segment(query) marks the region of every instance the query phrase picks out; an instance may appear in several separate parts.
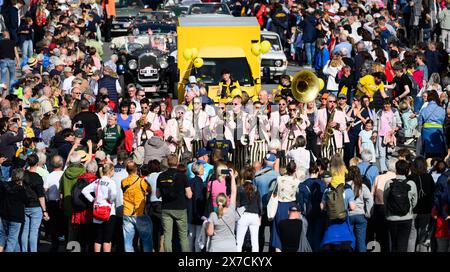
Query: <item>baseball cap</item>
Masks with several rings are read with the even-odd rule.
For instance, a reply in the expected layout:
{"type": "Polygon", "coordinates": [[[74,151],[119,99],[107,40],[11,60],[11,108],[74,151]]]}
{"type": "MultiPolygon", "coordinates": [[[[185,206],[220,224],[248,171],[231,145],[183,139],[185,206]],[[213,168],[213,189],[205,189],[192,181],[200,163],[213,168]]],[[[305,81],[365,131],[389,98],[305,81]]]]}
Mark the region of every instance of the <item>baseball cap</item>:
{"type": "Polygon", "coordinates": [[[207,155],[209,155],[209,152],[205,149],[207,148],[200,148],[197,152],[196,156],[197,158],[200,157],[207,155]]]}
{"type": "Polygon", "coordinates": [[[267,153],[264,159],[265,159],[265,161],[271,162],[275,162],[277,158],[276,158],[275,154],[271,153],[267,153]]]}
{"type": "Polygon", "coordinates": [[[299,212],[301,211],[299,205],[295,204],[293,204],[293,205],[289,207],[289,211],[292,212],[299,212]]]}
{"type": "Polygon", "coordinates": [[[347,99],[347,96],[345,94],[341,93],[338,95],[338,98],[342,98],[347,99]]]}
{"type": "Polygon", "coordinates": [[[65,67],[64,69],[64,73],[72,73],[73,71],[71,67],[65,67]]]}
{"type": "Polygon", "coordinates": [[[329,171],[325,171],[323,174],[323,178],[331,178],[332,177],[330,172],[329,171]]]}
{"type": "Polygon", "coordinates": [[[160,137],[164,137],[164,133],[160,130],[154,131],[154,136],[160,137]]]}
{"type": "Polygon", "coordinates": [[[195,77],[196,76],[190,76],[189,79],[189,83],[197,83],[197,81],[195,77]]]}
{"type": "Polygon", "coordinates": [[[322,94],[321,99],[327,99],[329,95],[329,93],[323,93],[323,96],[322,94]]]}

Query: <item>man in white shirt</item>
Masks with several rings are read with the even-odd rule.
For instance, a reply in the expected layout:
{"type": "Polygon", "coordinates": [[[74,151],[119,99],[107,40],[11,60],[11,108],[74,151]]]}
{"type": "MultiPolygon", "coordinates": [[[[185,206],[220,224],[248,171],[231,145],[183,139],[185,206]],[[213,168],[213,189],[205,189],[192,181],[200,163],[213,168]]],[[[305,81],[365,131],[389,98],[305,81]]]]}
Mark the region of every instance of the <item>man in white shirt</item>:
{"type": "Polygon", "coordinates": [[[296,138],[296,141],[294,146],[291,150],[287,152],[287,157],[288,161],[293,160],[296,164],[298,169],[300,169],[309,170],[310,166],[311,157],[315,160],[313,153],[305,148],[306,144],[306,140],[304,136],[301,135],[296,138]]]}
{"type": "Polygon", "coordinates": [[[72,82],[75,78],[74,74],[73,76],[73,71],[71,67],[65,67],[63,71],[64,73],[65,79],[63,82],[63,86],[62,88],[65,94],[70,94],[70,90],[72,87],[72,82]]]}
{"type": "Polygon", "coordinates": [[[61,233],[62,235],[61,227],[63,224],[63,215],[59,205],[60,199],[60,191],[59,193],[60,180],[64,172],[63,170],[64,162],[61,156],[55,155],[51,161],[52,166],[54,170],[50,174],[44,178],[44,189],[46,194],[47,204],[47,208],[50,218],[48,226],[48,230],[50,233],[52,242],[51,251],[58,251],[58,239],[61,233]]]}

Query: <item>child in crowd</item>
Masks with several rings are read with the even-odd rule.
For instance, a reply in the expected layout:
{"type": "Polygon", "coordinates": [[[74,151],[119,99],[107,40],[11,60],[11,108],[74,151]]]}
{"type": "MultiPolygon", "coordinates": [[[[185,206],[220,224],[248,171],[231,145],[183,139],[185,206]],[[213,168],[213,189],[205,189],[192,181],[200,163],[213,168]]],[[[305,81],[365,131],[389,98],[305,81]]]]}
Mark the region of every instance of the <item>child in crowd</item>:
{"type": "Polygon", "coordinates": [[[359,133],[359,140],[358,144],[359,146],[359,150],[367,149],[371,151],[372,155],[372,158],[371,163],[375,163],[376,161],[376,155],[375,148],[376,136],[374,133],[373,128],[374,124],[372,120],[368,120],[365,125],[363,130],[359,133]]]}

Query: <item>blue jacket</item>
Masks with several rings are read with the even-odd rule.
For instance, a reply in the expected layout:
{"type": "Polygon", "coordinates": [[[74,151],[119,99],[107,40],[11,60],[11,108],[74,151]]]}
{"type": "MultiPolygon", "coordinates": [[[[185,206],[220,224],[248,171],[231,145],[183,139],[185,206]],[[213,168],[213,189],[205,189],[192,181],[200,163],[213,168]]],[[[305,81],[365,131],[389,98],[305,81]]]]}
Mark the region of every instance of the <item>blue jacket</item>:
{"type": "Polygon", "coordinates": [[[303,33],[303,34],[302,38],[305,43],[310,43],[315,42],[317,38],[317,34],[316,27],[317,21],[315,17],[311,15],[307,15],[304,19],[300,24],[300,28],[302,29],[303,33]]]}
{"type": "Polygon", "coordinates": [[[325,46],[322,50],[316,50],[316,52],[314,64],[314,68],[317,70],[322,70],[323,68],[329,60],[330,59],[330,55],[328,50],[325,46]]]}
{"type": "MultiPolygon", "coordinates": [[[[202,177],[205,187],[206,185],[206,184],[208,177],[209,176],[213,174],[214,168],[212,165],[206,162],[201,160],[197,160],[197,162],[202,163],[204,167],[204,173],[202,177]]],[[[195,176],[193,172],[192,171],[192,167],[194,162],[192,162],[187,165],[188,175],[188,179],[193,179],[195,176]]]]}
{"type": "Polygon", "coordinates": [[[266,166],[261,170],[257,172],[253,181],[253,183],[256,187],[260,195],[263,209],[267,207],[267,205],[269,197],[268,195],[270,186],[280,175],[278,172],[274,171],[272,167],[266,166]]]}
{"type": "Polygon", "coordinates": [[[450,170],[448,170],[442,174],[441,175],[437,180],[434,195],[434,205],[440,217],[446,219],[449,215],[447,209],[444,207],[449,206],[450,206],[450,196],[448,180],[450,176],[450,170]]]}
{"type": "Polygon", "coordinates": [[[297,201],[303,214],[305,214],[308,218],[312,215],[316,216],[324,213],[320,209],[320,203],[322,199],[324,192],[326,188],[326,184],[319,178],[309,178],[303,182],[299,184],[299,188],[297,196],[297,201]],[[320,198],[316,199],[312,199],[312,193],[318,189],[320,190],[320,198]]]}
{"type": "Polygon", "coordinates": [[[423,123],[428,123],[439,124],[443,125],[445,121],[446,114],[444,109],[438,105],[434,101],[430,101],[426,107],[420,112],[418,119],[418,123],[421,125],[425,124],[423,123]]]}

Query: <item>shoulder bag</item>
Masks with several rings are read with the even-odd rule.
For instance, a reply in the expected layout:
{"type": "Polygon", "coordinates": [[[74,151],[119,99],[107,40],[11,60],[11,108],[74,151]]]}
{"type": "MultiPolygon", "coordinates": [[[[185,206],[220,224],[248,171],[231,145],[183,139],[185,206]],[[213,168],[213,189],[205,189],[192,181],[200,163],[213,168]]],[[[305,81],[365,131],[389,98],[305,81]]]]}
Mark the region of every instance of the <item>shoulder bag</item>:
{"type": "Polygon", "coordinates": [[[93,217],[98,220],[101,221],[108,221],[110,217],[111,211],[111,207],[108,205],[101,206],[97,203],[97,199],[100,185],[100,180],[98,180],[98,184],[96,189],[96,193],[95,195],[94,204],[93,217]]]}
{"type": "Polygon", "coordinates": [[[267,216],[269,221],[272,221],[274,218],[277,212],[278,206],[278,197],[277,193],[278,185],[278,180],[273,191],[268,202],[267,207],[267,216]]]}

